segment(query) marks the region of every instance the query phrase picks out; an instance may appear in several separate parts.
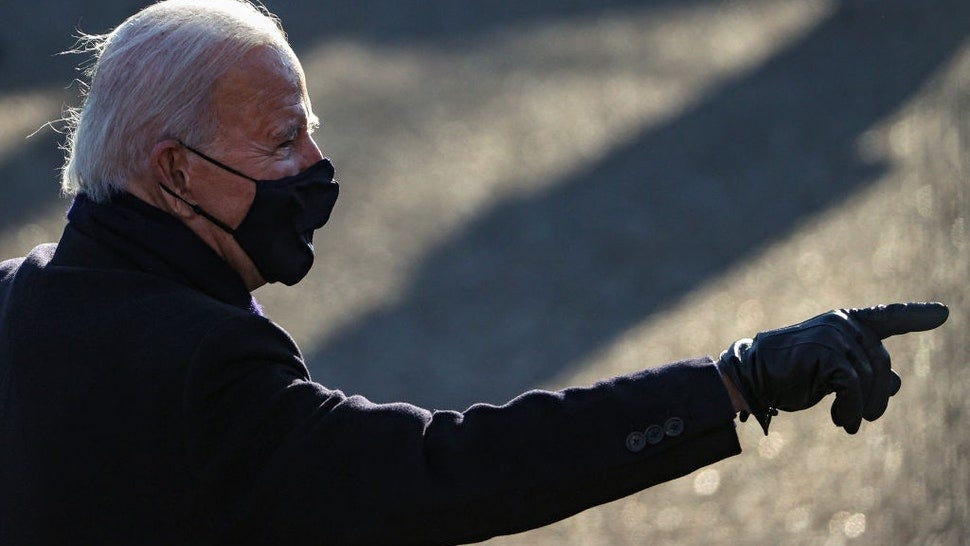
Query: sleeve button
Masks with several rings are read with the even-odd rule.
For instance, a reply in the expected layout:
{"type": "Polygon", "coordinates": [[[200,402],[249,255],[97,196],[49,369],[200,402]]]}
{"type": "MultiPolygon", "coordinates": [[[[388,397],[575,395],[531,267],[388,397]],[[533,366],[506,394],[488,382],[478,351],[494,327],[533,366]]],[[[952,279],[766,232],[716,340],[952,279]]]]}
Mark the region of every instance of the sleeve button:
{"type": "Polygon", "coordinates": [[[679,435],[683,432],[684,428],[684,423],[682,419],[677,417],[673,417],[664,422],[664,431],[667,436],[674,437],[679,435]]]}
{"type": "Polygon", "coordinates": [[[643,450],[646,444],[645,434],[639,431],[634,431],[627,436],[625,444],[627,449],[633,453],[637,453],[643,450]]]}
{"type": "Polygon", "coordinates": [[[664,430],[660,426],[656,425],[651,425],[645,430],[646,441],[652,444],[656,444],[663,440],[664,436],[664,430]]]}

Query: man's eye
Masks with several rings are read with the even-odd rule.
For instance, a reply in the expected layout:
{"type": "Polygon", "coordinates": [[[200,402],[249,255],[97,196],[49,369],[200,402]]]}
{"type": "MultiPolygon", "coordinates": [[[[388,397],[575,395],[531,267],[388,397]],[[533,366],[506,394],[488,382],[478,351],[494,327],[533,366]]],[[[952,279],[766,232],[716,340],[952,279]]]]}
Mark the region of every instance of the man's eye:
{"type": "Polygon", "coordinates": [[[289,140],[282,143],[278,146],[278,149],[283,149],[290,148],[295,144],[295,140],[289,140]]]}

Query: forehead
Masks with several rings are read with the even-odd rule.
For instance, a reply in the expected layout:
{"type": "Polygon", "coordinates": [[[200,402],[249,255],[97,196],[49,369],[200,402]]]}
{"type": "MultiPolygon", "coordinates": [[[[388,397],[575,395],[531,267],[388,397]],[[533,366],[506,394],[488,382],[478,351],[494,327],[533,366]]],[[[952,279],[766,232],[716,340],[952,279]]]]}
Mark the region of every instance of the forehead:
{"type": "Polygon", "coordinates": [[[219,133],[231,132],[242,133],[251,136],[272,131],[274,127],[282,124],[305,123],[311,114],[302,74],[298,64],[293,67],[284,62],[279,53],[268,48],[257,48],[246,54],[216,82],[212,94],[212,105],[219,123],[219,133]]]}

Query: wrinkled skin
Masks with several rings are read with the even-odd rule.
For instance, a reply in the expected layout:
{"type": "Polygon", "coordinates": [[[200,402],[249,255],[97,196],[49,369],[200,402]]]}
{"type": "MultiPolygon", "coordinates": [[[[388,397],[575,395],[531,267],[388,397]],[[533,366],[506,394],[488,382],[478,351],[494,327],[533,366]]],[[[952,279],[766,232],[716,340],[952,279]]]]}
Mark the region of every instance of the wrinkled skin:
{"type": "MultiPolygon", "coordinates": [[[[279,54],[266,48],[257,48],[246,54],[217,81],[212,91],[211,106],[218,125],[215,139],[208,143],[187,143],[254,179],[269,180],[295,175],[324,157],[310,135],[318,122],[311,108],[298,60],[292,59],[295,70],[281,61],[279,54]]],[[[128,183],[127,190],[144,201],[177,217],[203,240],[240,275],[250,291],[266,283],[254,264],[231,235],[196,213],[187,204],[161,191],[159,182],[172,188],[188,201],[197,204],[232,228],[237,228],[247,213],[255,196],[255,185],[250,181],[220,169],[187,150],[175,139],[165,139],[156,144],[151,156],[149,173],[128,183]]]]}

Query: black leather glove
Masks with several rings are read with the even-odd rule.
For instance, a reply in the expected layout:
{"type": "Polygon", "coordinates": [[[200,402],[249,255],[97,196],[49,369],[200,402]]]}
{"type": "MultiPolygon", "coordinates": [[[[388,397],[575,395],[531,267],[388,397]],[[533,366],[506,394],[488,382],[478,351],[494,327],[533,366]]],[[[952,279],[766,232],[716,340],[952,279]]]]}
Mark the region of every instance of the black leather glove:
{"type": "MultiPolygon", "coordinates": [[[[799,324],[760,333],[753,339],[740,339],[721,355],[719,367],[737,387],[752,414],[759,422],[767,435],[771,418],[778,410],[793,411],[810,408],[831,392],[837,393],[830,412],[833,422],[852,435],[859,430],[862,418],[872,421],[884,414],[889,397],[897,393],[902,381],[891,368],[890,356],[881,341],[890,336],[909,332],[930,330],[942,324],[948,318],[948,308],[940,303],[898,303],[860,309],[841,309],[822,314],[799,324]]],[[[742,422],[748,416],[741,412],[742,422]]]]}

